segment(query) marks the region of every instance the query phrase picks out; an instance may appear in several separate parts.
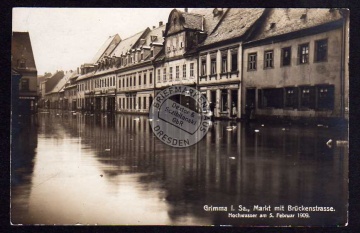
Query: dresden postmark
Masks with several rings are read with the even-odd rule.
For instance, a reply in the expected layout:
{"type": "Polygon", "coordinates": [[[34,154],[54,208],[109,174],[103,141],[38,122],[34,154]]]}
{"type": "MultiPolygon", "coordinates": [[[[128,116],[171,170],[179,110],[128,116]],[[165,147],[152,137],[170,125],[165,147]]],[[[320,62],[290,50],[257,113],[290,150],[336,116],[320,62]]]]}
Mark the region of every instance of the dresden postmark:
{"type": "Polygon", "coordinates": [[[195,89],[191,87],[180,85],[176,85],[167,88],[158,93],[154,100],[150,109],[149,116],[151,126],[154,134],[164,143],[170,146],[177,147],[186,147],[194,145],[202,139],[208,131],[211,124],[208,114],[209,110],[209,103],[205,96],[195,89]]]}

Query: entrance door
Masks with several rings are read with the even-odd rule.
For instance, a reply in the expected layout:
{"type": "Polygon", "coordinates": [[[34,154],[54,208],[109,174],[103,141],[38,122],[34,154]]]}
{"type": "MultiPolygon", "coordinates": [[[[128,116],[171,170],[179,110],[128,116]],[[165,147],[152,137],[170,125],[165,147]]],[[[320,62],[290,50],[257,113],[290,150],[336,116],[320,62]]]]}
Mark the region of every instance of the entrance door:
{"type": "Polygon", "coordinates": [[[256,93],[256,89],[254,88],[247,88],[246,91],[246,103],[245,110],[247,119],[251,119],[253,116],[255,112],[255,104],[256,99],[255,97],[256,93]]]}
{"type": "Polygon", "coordinates": [[[108,97],[107,102],[107,111],[112,112],[116,111],[115,110],[115,97],[108,97]]]}
{"type": "Polygon", "coordinates": [[[237,117],[237,112],[238,108],[237,110],[238,102],[238,90],[231,90],[231,117],[237,117]]]}

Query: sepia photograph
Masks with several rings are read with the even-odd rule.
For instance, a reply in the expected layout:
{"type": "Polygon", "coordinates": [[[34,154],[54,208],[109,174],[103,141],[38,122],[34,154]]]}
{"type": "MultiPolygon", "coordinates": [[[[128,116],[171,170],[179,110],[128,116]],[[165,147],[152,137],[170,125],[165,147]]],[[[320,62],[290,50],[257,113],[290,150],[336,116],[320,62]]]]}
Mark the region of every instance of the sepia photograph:
{"type": "Polygon", "coordinates": [[[340,8],[71,8],[13,7],[12,12],[11,68],[10,222],[11,226],[42,225],[186,226],[216,226],[239,227],[277,226],[306,227],[343,227],[348,225],[349,189],[349,26],[350,9],[340,8]]]}

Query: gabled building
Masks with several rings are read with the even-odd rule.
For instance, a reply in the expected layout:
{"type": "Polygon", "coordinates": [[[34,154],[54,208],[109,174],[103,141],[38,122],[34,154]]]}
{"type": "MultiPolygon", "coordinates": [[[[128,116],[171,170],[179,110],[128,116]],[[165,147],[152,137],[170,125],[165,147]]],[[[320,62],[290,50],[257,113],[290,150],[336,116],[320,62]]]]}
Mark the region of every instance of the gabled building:
{"type": "Polygon", "coordinates": [[[77,110],[77,86],[76,81],[79,76],[79,72],[78,70],[74,72],[74,73],[69,79],[66,83],[64,87],[64,98],[66,103],[67,101],[67,107],[65,104],[64,109],[73,111],[77,110]]]}
{"type": "Polygon", "coordinates": [[[164,37],[164,46],[161,52],[154,61],[155,74],[156,78],[156,83],[155,88],[157,92],[171,85],[184,85],[196,87],[198,78],[197,47],[205,38],[206,36],[204,29],[204,17],[200,14],[185,12],[175,9],[170,12],[163,35],[164,37]]]}
{"type": "Polygon", "coordinates": [[[199,53],[198,61],[199,67],[199,78],[198,85],[200,90],[214,106],[214,115],[218,118],[240,118],[241,100],[242,72],[242,58],[243,44],[256,28],[259,22],[264,15],[265,9],[229,8],[213,8],[215,9],[198,10],[204,15],[207,35],[205,40],[199,45],[197,49],[199,53]]]}
{"type": "Polygon", "coordinates": [[[51,92],[64,76],[65,75],[63,71],[58,71],[50,77],[46,78],[45,80],[40,83],[41,97],[39,101],[39,103],[40,107],[45,108],[51,108],[52,106],[50,105],[49,98],[46,98],[46,95],[50,92],[51,92]]]}
{"type": "Polygon", "coordinates": [[[119,54],[121,58],[121,62],[118,70],[116,71],[117,75],[117,112],[143,113],[147,113],[151,105],[154,94],[155,77],[153,64],[152,63],[163,47],[163,38],[162,34],[165,28],[161,21],[158,27],[154,27],[150,30],[147,29],[138,42],[134,44],[131,50],[126,51],[125,48],[120,48],[114,52],[119,54]],[[120,55],[128,53],[128,57],[126,62],[126,56],[120,55]]]}
{"type": "Polygon", "coordinates": [[[106,56],[109,56],[116,46],[120,43],[121,39],[119,35],[117,34],[113,35],[115,36],[109,36],[109,37],[100,48],[95,55],[91,61],[92,64],[95,64],[101,60],[106,56]]]}
{"type": "Polygon", "coordinates": [[[50,107],[48,108],[59,109],[67,109],[68,107],[68,99],[65,95],[65,91],[64,89],[66,85],[67,81],[68,83],[72,77],[76,75],[76,72],[72,71],[65,72],[64,75],[59,81],[53,88],[53,89],[45,93],[45,94],[44,98],[46,103],[49,103],[46,105],[50,107]]]}
{"type": "Polygon", "coordinates": [[[347,65],[348,51],[348,16],[346,10],[328,9],[287,9],[268,9],[266,16],[256,30],[243,46],[243,78],[242,101],[242,115],[248,117],[253,116],[264,117],[269,116],[293,118],[343,118],[346,111],[348,93],[346,88],[348,81],[347,65]]]}
{"type": "Polygon", "coordinates": [[[37,111],[37,103],[38,99],[37,86],[37,70],[32,49],[32,47],[29,32],[12,32],[11,59],[11,64],[12,74],[18,74],[11,77],[20,77],[20,80],[12,80],[12,85],[17,87],[13,93],[11,94],[16,96],[12,104],[17,106],[21,110],[22,114],[28,114],[33,113],[37,111]]]}

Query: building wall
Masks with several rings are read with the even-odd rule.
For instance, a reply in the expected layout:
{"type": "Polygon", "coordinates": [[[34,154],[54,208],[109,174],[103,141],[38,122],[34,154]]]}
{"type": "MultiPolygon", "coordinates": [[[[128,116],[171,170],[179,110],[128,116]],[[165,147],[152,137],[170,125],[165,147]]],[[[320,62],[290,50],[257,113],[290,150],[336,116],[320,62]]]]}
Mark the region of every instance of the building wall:
{"type": "Polygon", "coordinates": [[[200,89],[207,97],[210,102],[216,101],[214,112],[215,117],[223,117],[227,118],[234,117],[240,118],[241,100],[241,84],[242,44],[240,43],[233,43],[229,44],[225,44],[221,46],[205,50],[200,51],[198,60],[199,64],[199,81],[200,89]]]}
{"type": "MultiPolygon", "coordinates": [[[[256,97],[255,113],[259,115],[271,115],[301,117],[340,117],[340,81],[341,41],[341,29],[336,29],[327,32],[283,41],[281,42],[257,46],[250,48],[244,48],[242,105],[242,114],[246,114],[247,102],[246,89],[251,88],[256,88],[256,97]],[[296,107],[298,108],[270,107],[260,108],[259,90],[269,88],[278,88],[291,87],[300,88],[305,85],[315,88],[319,85],[333,85],[334,89],[334,105],[333,110],[320,110],[316,107],[306,108],[296,107]],[[315,50],[315,41],[323,39],[327,39],[327,60],[322,62],[314,62],[315,50]],[[298,64],[298,46],[305,43],[309,43],[309,62],[305,64],[298,64]],[[281,66],[281,60],[282,48],[291,47],[291,64],[288,66],[281,66]],[[273,68],[264,68],[265,63],[264,59],[265,55],[265,51],[273,50],[273,68]],[[257,53],[257,66],[255,70],[249,70],[249,53],[257,53]]],[[[298,102],[301,102],[301,89],[297,89],[297,94],[298,102]]],[[[284,98],[286,89],[284,89],[284,98]]]]}
{"type": "Polygon", "coordinates": [[[153,66],[150,64],[143,67],[135,68],[129,71],[123,72],[117,74],[117,92],[116,103],[118,112],[143,113],[148,113],[150,105],[150,98],[154,98],[154,91],[153,93],[155,79],[153,66]]]}
{"type": "Polygon", "coordinates": [[[168,57],[182,56],[184,54],[185,46],[185,31],[181,32],[170,36],[169,37],[168,36],[165,42],[165,53],[167,54],[167,58],[168,57]]]}
{"type": "Polygon", "coordinates": [[[160,89],[165,88],[172,85],[196,85],[197,83],[198,70],[197,59],[196,57],[190,57],[188,58],[184,58],[176,60],[164,62],[164,63],[156,65],[156,89],[160,89]],[[179,69],[179,76],[180,77],[176,78],[176,67],[180,68],[179,69]],[[191,76],[190,72],[191,64],[193,64],[193,73],[191,76]],[[184,78],[184,64],[186,67],[186,73],[185,71],[186,76],[184,78]],[[172,78],[170,78],[170,68],[172,68],[172,78]],[[164,78],[164,71],[166,75],[164,78]],[[160,73],[160,78],[159,76],[160,73]]]}
{"type": "Polygon", "coordinates": [[[20,89],[20,94],[20,96],[22,92],[30,92],[34,95],[37,95],[37,77],[36,73],[31,73],[29,74],[25,73],[22,76],[21,80],[20,78],[20,87],[21,89],[21,82],[24,82],[22,81],[27,80],[28,84],[28,91],[24,91],[20,89]]]}

